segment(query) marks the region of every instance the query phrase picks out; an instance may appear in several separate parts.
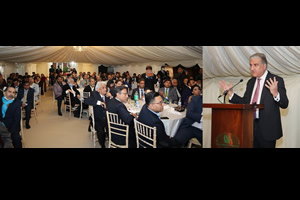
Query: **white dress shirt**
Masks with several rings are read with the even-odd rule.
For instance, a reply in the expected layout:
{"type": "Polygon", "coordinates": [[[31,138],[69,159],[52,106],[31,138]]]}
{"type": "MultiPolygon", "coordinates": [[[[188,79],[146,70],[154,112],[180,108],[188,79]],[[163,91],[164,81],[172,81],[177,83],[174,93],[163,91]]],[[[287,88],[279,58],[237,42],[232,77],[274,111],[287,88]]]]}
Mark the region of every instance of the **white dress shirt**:
{"type": "Polygon", "coordinates": [[[144,94],[145,95],[144,89],[139,88],[139,93],[140,91],[139,95],[140,93],[140,100],[144,94]],[[143,94],[142,96],[142,92],[143,90],[143,94]]]}
{"type": "MultiPolygon", "coordinates": [[[[260,87],[258,99],[256,103],[256,104],[260,104],[261,98],[262,93],[263,89],[264,88],[266,83],[265,83],[268,72],[268,70],[266,70],[262,76],[258,78],[260,78],[260,87]]],[[[256,90],[258,81],[257,82],[258,77],[257,77],[254,85],[251,98],[249,103],[250,105],[254,97],[254,94],[256,90]]],[[[278,95],[273,99],[278,102],[280,101],[280,95],[278,91],[278,95]]],[[[257,109],[256,112],[256,117],[258,120],[259,116],[259,109],[257,109]]],[[[234,94],[234,92],[231,97],[229,99],[231,100],[234,94]]]]}
{"type": "MultiPolygon", "coordinates": [[[[105,104],[105,96],[104,96],[100,94],[101,98],[104,102],[105,104]]],[[[97,103],[97,105],[101,105],[101,101],[98,100],[97,103]]]]}

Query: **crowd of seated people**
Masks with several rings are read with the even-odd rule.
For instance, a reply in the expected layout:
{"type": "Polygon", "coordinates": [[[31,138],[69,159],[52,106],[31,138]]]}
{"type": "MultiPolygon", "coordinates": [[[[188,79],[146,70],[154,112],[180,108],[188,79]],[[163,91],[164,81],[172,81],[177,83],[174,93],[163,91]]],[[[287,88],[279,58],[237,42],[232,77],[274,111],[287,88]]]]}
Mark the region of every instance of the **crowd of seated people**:
{"type": "MultiPolygon", "coordinates": [[[[158,114],[162,110],[163,104],[168,102],[177,103],[186,107],[188,114],[193,109],[189,109],[195,106],[194,97],[200,96],[202,89],[202,70],[200,69],[198,74],[187,74],[182,67],[178,67],[177,72],[174,77],[170,77],[169,72],[165,70],[165,66],[162,66],[160,71],[157,74],[153,73],[151,66],[146,66],[145,73],[132,75],[127,71],[123,73],[118,72],[114,73],[101,73],[81,72],[78,74],[76,70],[66,75],[61,71],[50,70],[49,78],[43,74],[40,75],[35,73],[31,75],[27,73],[23,76],[13,72],[6,80],[0,73],[0,90],[2,90],[2,97],[6,96],[4,90],[15,93],[14,101],[21,106],[25,113],[26,128],[31,129],[30,125],[31,111],[34,106],[34,99],[37,101],[47,90],[47,81],[49,80],[49,85],[53,86],[54,97],[57,101],[58,115],[62,117],[61,107],[65,96],[70,94],[72,105],[79,104],[74,113],[74,117],[79,117],[80,113],[81,97],[78,88],[83,88],[83,92],[90,92],[90,97],[84,100],[83,104],[84,108],[91,104],[94,108],[96,128],[99,144],[105,149],[105,139],[107,136],[107,124],[105,112],[107,111],[118,114],[121,119],[130,126],[129,147],[133,148],[136,147],[136,138],[133,125],[133,119],[137,119],[146,125],[159,127],[158,133],[158,147],[177,147],[186,143],[187,139],[182,139],[179,134],[177,139],[171,139],[166,136],[158,114]],[[138,94],[138,100],[144,99],[146,103],[140,112],[139,117],[135,114],[129,112],[124,105],[128,100],[128,98],[134,99],[134,94],[138,94]]],[[[16,148],[20,148],[20,138],[16,137],[17,129],[12,133],[12,143],[16,148]]],[[[193,126],[193,133],[198,131],[193,126]]],[[[188,126],[180,128],[181,132],[188,126]]],[[[195,125],[198,119],[193,118],[195,125]]],[[[1,122],[5,120],[2,115],[1,122]]],[[[191,119],[192,114],[188,115],[191,119]]]]}

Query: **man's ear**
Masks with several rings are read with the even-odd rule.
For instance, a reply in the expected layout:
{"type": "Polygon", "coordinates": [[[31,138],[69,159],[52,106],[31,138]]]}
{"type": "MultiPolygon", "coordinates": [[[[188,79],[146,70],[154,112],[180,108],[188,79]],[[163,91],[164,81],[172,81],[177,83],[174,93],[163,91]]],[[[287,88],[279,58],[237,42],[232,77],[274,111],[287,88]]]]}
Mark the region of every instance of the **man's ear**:
{"type": "Polygon", "coordinates": [[[265,70],[267,69],[267,64],[265,64],[263,65],[265,70]]]}

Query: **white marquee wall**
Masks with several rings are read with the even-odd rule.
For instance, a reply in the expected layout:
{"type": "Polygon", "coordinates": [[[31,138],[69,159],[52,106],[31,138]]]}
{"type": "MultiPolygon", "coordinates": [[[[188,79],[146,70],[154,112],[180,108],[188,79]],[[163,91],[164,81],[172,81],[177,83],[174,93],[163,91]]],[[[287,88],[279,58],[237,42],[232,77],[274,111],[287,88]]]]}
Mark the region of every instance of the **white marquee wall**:
{"type": "MultiPolygon", "coordinates": [[[[243,97],[246,87],[246,83],[251,77],[249,69],[249,56],[257,52],[265,53],[269,62],[268,70],[271,72],[284,78],[285,84],[287,91],[287,95],[289,99],[289,107],[286,109],[281,109],[281,115],[283,130],[283,137],[277,141],[276,147],[281,148],[300,148],[300,123],[297,122],[300,118],[300,104],[298,103],[300,98],[300,47],[203,47],[203,60],[204,64],[203,69],[204,73],[203,92],[204,103],[218,103],[217,98],[222,92],[219,86],[218,80],[224,80],[227,82],[236,83],[241,79],[245,80],[233,90],[239,95],[243,97]]],[[[211,147],[211,111],[205,108],[203,112],[203,146],[207,148],[211,147]]]]}

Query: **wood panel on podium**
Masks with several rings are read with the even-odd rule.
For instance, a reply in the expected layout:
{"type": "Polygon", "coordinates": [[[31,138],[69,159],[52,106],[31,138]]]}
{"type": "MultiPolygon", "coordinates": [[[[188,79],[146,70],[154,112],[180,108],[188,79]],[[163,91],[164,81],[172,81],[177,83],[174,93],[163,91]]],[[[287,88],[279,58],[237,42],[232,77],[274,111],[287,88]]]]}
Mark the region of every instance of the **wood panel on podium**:
{"type": "Polygon", "coordinates": [[[203,108],[211,108],[212,112],[211,147],[214,148],[253,148],[253,118],[254,108],[263,109],[263,105],[241,104],[203,104],[203,108]]]}

